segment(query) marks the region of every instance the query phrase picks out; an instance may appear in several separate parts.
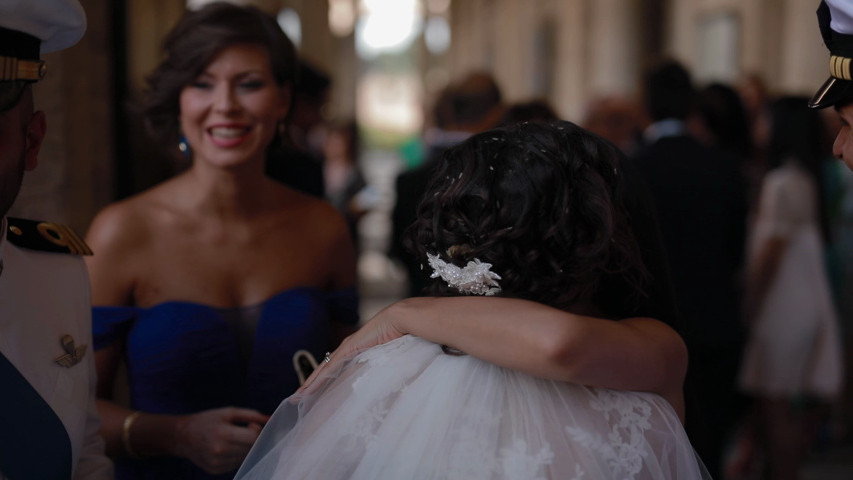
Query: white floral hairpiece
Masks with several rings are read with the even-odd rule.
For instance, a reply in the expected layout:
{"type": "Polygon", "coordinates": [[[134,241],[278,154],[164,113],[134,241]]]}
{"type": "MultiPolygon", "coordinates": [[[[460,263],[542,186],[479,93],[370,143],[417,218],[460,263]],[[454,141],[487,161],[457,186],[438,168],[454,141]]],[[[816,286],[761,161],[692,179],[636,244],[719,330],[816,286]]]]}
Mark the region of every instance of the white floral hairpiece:
{"type": "Polygon", "coordinates": [[[502,292],[497,280],[501,280],[501,276],[491,271],[491,264],[481,262],[478,258],[468,262],[466,266],[461,268],[451,263],[444,262],[438,255],[427,253],[428,262],[434,271],[429,278],[436,278],[440,276],[449,286],[457,289],[462,293],[467,294],[491,296],[502,292]]]}

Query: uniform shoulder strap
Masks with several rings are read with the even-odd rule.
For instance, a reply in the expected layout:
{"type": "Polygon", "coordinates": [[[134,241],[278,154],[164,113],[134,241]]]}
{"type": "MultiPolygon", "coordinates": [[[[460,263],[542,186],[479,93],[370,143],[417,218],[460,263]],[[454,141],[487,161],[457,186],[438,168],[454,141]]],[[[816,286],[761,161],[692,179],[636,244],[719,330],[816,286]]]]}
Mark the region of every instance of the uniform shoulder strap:
{"type": "Polygon", "coordinates": [[[92,251],[78,234],[69,226],[55,223],[17,218],[7,217],[7,232],[3,232],[10,243],[22,248],[39,251],[59,253],[67,253],[75,255],[92,255],[92,251]]]}

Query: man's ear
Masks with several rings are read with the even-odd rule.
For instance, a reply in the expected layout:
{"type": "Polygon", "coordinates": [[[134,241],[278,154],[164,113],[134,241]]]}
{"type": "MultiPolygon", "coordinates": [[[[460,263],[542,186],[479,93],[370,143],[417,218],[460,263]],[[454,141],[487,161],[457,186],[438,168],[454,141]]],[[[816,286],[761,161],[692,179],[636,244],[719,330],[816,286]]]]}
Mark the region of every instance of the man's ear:
{"type": "Polygon", "coordinates": [[[27,126],[26,138],[25,169],[28,171],[35,169],[38,162],[38,155],[46,134],[46,117],[43,111],[36,111],[31,117],[27,126]]]}

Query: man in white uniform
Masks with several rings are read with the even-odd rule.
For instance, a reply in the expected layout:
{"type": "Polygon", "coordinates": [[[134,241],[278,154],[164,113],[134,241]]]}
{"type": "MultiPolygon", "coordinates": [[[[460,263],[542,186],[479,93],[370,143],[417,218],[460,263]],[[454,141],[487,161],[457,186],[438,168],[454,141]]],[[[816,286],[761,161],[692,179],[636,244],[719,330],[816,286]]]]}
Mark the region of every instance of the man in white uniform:
{"type": "Polygon", "coordinates": [[[830,51],[830,77],[815,94],[808,104],[812,108],[824,108],[832,106],[838,113],[842,122],[842,127],[838,133],[833,146],[833,154],[853,171],[853,3],[849,0],[823,0],[817,11],[819,25],[824,42],[830,51]]]}
{"type": "Polygon", "coordinates": [[[68,227],[50,223],[7,218],[6,214],[17,196],[25,172],[36,167],[37,157],[46,129],[45,113],[34,109],[32,85],[45,74],[39,53],[59,50],[75,44],[85,32],[86,18],[78,0],[0,0],[0,479],[26,480],[81,479],[113,479],[112,465],[104,453],[104,444],[98,433],[100,424],[95,406],[95,373],[91,342],[91,321],[88,279],[81,256],[89,251],[68,227]]]}

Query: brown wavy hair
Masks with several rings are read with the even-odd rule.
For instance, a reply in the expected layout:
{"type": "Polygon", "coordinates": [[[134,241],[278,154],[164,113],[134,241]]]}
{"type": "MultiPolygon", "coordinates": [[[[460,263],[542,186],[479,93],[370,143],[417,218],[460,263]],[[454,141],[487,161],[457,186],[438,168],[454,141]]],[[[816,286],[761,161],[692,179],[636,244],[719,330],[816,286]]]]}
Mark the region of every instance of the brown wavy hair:
{"type": "Polygon", "coordinates": [[[298,64],[294,46],[273,18],[254,6],[240,6],[223,2],[215,2],[194,11],[187,11],[178,23],[167,36],[163,44],[164,58],[157,68],[147,77],[147,88],[144,94],[142,109],[146,126],[151,134],[166,145],[176,145],[179,133],[179,97],[183,88],[195,80],[221,51],[228,47],[240,44],[252,44],[262,46],[268,51],[272,72],[278,87],[292,87],[298,72],[298,64]]]}
{"type": "MultiPolygon", "coordinates": [[[[425,261],[427,251],[460,266],[476,258],[493,265],[492,270],[500,275],[501,295],[532,300],[566,310],[579,305],[595,305],[603,314],[614,317],[627,316],[636,309],[648,278],[622,199],[621,151],[611,143],[569,122],[555,121],[546,123],[523,123],[479,134],[448,150],[438,163],[418,211],[418,218],[407,233],[407,247],[425,261]],[[607,306],[598,301],[600,288],[606,278],[608,287],[627,295],[607,295],[607,306]]],[[[437,278],[425,291],[430,295],[450,296],[459,294],[437,278]]]]}

